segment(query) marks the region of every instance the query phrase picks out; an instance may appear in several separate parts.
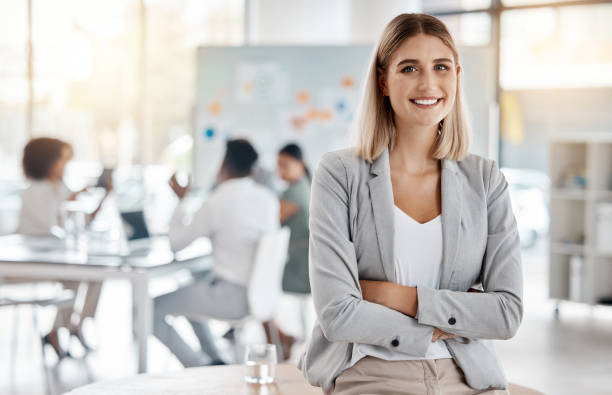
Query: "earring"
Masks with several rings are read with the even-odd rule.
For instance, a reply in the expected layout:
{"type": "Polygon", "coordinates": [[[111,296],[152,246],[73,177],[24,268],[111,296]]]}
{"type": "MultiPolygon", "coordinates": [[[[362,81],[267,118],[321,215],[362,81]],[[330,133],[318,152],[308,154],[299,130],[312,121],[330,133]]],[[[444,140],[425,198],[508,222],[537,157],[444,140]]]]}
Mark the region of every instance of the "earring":
{"type": "Polygon", "coordinates": [[[438,136],[440,136],[442,132],[443,122],[444,121],[440,121],[439,123],[438,130],[438,136]]]}

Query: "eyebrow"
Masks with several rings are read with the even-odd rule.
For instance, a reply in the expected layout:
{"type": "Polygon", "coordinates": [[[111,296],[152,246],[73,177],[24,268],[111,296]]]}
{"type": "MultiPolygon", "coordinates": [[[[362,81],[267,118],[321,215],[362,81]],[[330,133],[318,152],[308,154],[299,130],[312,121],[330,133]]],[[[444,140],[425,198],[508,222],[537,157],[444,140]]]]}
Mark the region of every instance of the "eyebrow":
{"type": "MultiPolygon", "coordinates": [[[[400,66],[406,64],[420,64],[420,61],[416,59],[404,59],[397,64],[397,66],[400,66]]],[[[452,63],[452,60],[448,58],[437,58],[439,59],[434,59],[433,63],[441,62],[445,62],[452,63]]]]}

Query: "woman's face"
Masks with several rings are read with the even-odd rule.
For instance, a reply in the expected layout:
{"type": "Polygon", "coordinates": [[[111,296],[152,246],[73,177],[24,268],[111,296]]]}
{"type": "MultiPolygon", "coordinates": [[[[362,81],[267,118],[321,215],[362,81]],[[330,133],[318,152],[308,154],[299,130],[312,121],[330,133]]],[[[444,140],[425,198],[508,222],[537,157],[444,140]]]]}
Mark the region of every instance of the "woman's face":
{"type": "Polygon", "coordinates": [[[452,51],[438,38],[431,35],[419,34],[405,40],[392,55],[384,77],[380,79],[379,84],[384,94],[389,97],[394,113],[395,124],[424,127],[436,125],[449,114],[453,107],[455,101],[458,75],[461,67],[455,63],[452,51]]]}
{"type": "Polygon", "coordinates": [[[52,181],[58,181],[62,179],[64,174],[65,169],[67,162],[71,159],[72,155],[72,150],[68,147],[62,148],[62,153],[60,157],[52,166],[49,173],[49,178],[52,181]]]}
{"type": "Polygon", "coordinates": [[[278,155],[277,164],[278,172],[280,177],[285,181],[291,183],[297,181],[303,177],[304,173],[304,167],[301,161],[296,159],[289,155],[283,154],[282,153],[278,155]]]}

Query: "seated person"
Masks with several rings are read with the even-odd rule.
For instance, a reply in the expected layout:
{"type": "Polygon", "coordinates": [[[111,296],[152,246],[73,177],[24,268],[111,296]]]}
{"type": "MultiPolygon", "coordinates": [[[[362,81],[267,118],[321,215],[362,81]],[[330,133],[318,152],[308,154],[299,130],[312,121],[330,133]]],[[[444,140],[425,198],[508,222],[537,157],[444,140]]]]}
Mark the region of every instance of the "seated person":
{"type": "Polygon", "coordinates": [[[291,231],[288,259],[283,275],[283,290],[289,293],[310,294],[310,288],[308,268],[308,253],[309,231],[308,225],[311,182],[309,170],[304,162],[301,148],[295,144],[288,144],[279,151],[278,158],[278,171],[281,178],[288,183],[287,189],[282,194],[280,200],[280,220],[282,226],[288,226],[291,231]]]}
{"type": "MultiPolygon", "coordinates": [[[[287,188],[280,197],[280,217],[281,225],[289,227],[291,233],[287,261],[284,268],[282,283],[283,291],[289,293],[309,295],[310,289],[308,266],[308,253],[309,231],[308,227],[310,191],[311,186],[310,179],[310,173],[304,161],[301,148],[295,144],[288,144],[281,149],[278,154],[278,173],[281,179],[287,182],[287,188]]],[[[292,336],[283,332],[272,320],[264,324],[268,342],[272,342],[271,330],[274,326],[277,331],[281,342],[284,359],[289,359],[292,346],[296,339],[292,336]]]]}
{"type": "MultiPolygon", "coordinates": [[[[207,275],[195,279],[193,284],[153,299],[154,319],[153,334],[170,349],[185,367],[224,363],[220,357],[207,325],[196,320],[199,315],[224,319],[240,319],[248,314],[247,289],[250,270],[259,241],[264,234],[279,228],[279,202],[272,192],[256,183],[250,176],[258,155],[250,143],[245,140],[230,140],[227,144],[225,156],[218,175],[218,186],[189,222],[185,222],[184,206],[180,202],[170,222],[169,237],[173,251],[180,250],[199,237],[210,237],[213,249],[213,268],[207,275]],[[184,315],[190,320],[203,352],[193,350],[166,320],[167,315],[184,315]]],[[[169,185],[181,200],[186,194],[190,186],[180,186],[173,175],[169,185]]]]}
{"type": "MultiPolygon", "coordinates": [[[[49,236],[52,228],[60,224],[60,210],[62,203],[68,200],[74,200],[78,194],[84,190],[76,192],[69,190],[63,181],[65,166],[72,157],[73,152],[71,145],[58,139],[41,137],[30,140],[24,148],[23,159],[23,170],[30,183],[29,187],[22,193],[22,202],[17,233],[34,236],[49,236]]],[[[51,345],[60,358],[67,354],[60,344],[57,332],[60,327],[67,327],[72,335],[76,336],[86,349],[92,348],[84,338],[82,330],[83,323],[86,318],[94,318],[101,290],[102,282],[60,281],[65,288],[77,292],[80,288],[85,291],[85,297],[80,314],[75,314],[75,305],[64,307],[58,310],[53,328],[44,338],[44,342],[51,345]]],[[[107,180],[106,197],[112,189],[112,179],[107,180]]],[[[90,220],[95,217],[103,203],[103,199],[96,210],[90,216],[90,220]]]]}

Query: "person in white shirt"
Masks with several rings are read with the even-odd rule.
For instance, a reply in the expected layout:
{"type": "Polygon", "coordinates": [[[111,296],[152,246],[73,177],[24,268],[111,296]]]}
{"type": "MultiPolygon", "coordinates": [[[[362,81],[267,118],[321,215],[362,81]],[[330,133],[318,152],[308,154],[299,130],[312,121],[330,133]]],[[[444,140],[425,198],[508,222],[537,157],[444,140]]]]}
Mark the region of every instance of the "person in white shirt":
{"type": "MultiPolygon", "coordinates": [[[[153,333],[178,359],[186,367],[199,366],[209,364],[223,364],[207,325],[196,320],[198,316],[216,317],[222,319],[240,319],[248,314],[247,285],[258,242],[264,234],[279,228],[279,202],[273,193],[253,180],[250,176],[258,155],[247,140],[229,140],[227,144],[225,157],[218,175],[218,186],[191,219],[187,218],[182,201],[177,207],[170,222],[169,237],[173,252],[182,249],[199,237],[210,237],[213,249],[212,257],[213,261],[212,270],[203,276],[196,278],[193,284],[154,299],[154,318],[153,333]],[[180,315],[192,318],[191,324],[200,343],[202,352],[193,350],[166,320],[169,315],[175,316],[180,315]]],[[[169,185],[181,200],[187,194],[189,186],[181,187],[173,175],[169,185]]]]}
{"type": "MultiPolygon", "coordinates": [[[[64,184],[63,179],[65,166],[72,157],[73,151],[71,145],[63,141],[52,138],[42,137],[31,140],[25,145],[22,162],[24,173],[30,182],[29,187],[23,192],[17,233],[32,236],[50,236],[52,227],[60,225],[60,207],[66,200],[74,200],[81,191],[73,192],[64,184]]],[[[68,328],[71,334],[79,340],[87,350],[92,348],[85,338],[82,329],[85,319],[94,317],[96,312],[102,284],[101,282],[90,282],[68,281],[60,281],[65,289],[70,289],[76,293],[80,287],[85,293],[84,301],[80,314],[75,314],[75,305],[66,306],[58,310],[53,328],[43,339],[45,343],[50,344],[60,358],[67,356],[67,351],[61,346],[57,332],[59,328],[64,327],[68,328]],[[72,318],[77,318],[76,323],[72,318]]],[[[105,198],[112,188],[112,180],[108,179],[105,198]]],[[[90,216],[91,220],[97,214],[102,204],[102,200],[97,208],[90,216]]],[[[26,279],[10,279],[14,282],[22,282],[26,279]]]]}

